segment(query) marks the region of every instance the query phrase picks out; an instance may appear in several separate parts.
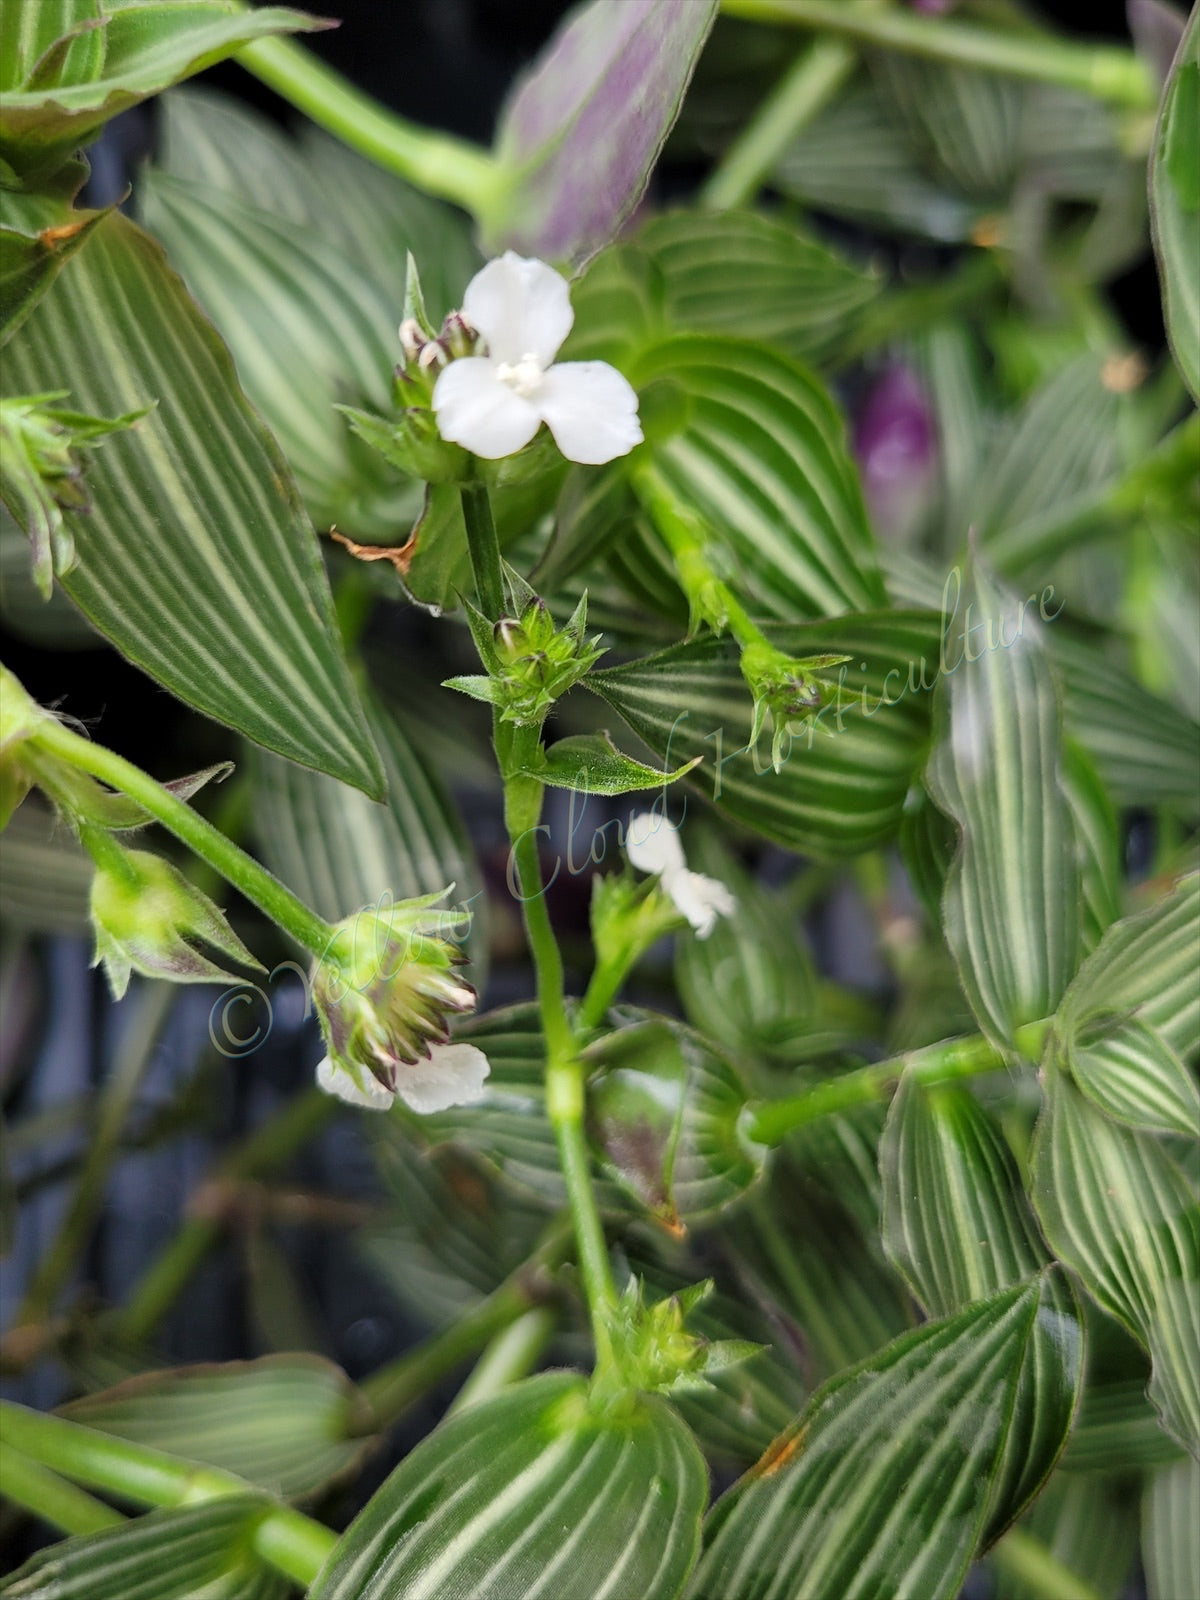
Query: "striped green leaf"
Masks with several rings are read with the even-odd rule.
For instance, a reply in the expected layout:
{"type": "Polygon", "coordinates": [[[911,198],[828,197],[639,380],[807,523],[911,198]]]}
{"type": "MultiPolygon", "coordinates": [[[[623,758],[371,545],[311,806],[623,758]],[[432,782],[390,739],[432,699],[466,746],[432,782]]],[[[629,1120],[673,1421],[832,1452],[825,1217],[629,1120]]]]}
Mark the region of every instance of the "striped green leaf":
{"type": "MultiPolygon", "coordinates": [[[[884,1186],[883,1235],[887,1251],[930,1315],[946,1316],[1037,1274],[1049,1260],[1025,1194],[1016,1162],[1000,1134],[969,1090],[951,1086],[926,1088],[906,1072],[892,1106],[879,1154],[884,1186]]],[[[1070,1287],[1058,1277],[1050,1280],[1042,1313],[1029,1338],[996,1489],[991,1534],[995,1535],[1031,1500],[1048,1476],[1065,1445],[1081,1386],[1083,1329],[1070,1287]]]]}
{"type": "Polygon", "coordinates": [[[36,209],[42,213],[33,219],[29,214],[33,208],[27,196],[15,204],[11,191],[0,189],[0,346],[4,345],[27,317],[63,265],[81,248],[105,213],[98,211],[80,212],[51,201],[36,209]]]}
{"type": "Polygon", "coordinates": [[[125,217],[114,213],[103,222],[5,350],[4,392],[39,393],[61,386],[64,351],[70,351],[71,404],[96,415],[112,416],[158,402],[136,431],[113,438],[90,467],[91,514],[67,514],[80,560],[63,585],[95,626],[135,663],[179,697],[266,747],[376,794],[382,793],[382,772],[337,637],[327,583],[310,525],[299,506],[286,464],[241,393],[227,352],[164,262],[160,248],[125,217]]]}
{"type": "Polygon", "coordinates": [[[1061,778],[1074,826],[1081,889],[1080,922],[1081,947],[1086,953],[1092,951],[1107,928],[1119,918],[1123,878],[1120,831],[1116,810],[1091,758],[1076,741],[1068,739],[1064,747],[1061,778]]]}
{"type": "Polygon", "coordinates": [[[885,106],[906,131],[912,148],[931,175],[955,190],[984,202],[997,203],[1006,197],[1019,160],[1021,125],[1026,89],[1018,79],[892,52],[879,52],[870,57],[871,72],[885,106]]]}
{"type": "Polygon", "coordinates": [[[1116,1461],[1129,1468],[1157,1467],[1180,1460],[1182,1449],[1159,1425],[1156,1415],[1147,1399],[1145,1376],[1093,1382],[1090,1375],[1061,1465],[1064,1472],[1078,1472],[1085,1475],[1109,1470],[1116,1461]]]}
{"type": "Polygon", "coordinates": [[[736,569],[738,586],[752,596],[757,612],[784,620],[832,615],[883,603],[884,592],[853,462],[848,451],[842,418],[820,382],[804,368],[766,345],[713,336],[680,334],[642,351],[628,372],[638,390],[669,384],[682,398],[677,431],[651,442],[656,470],[671,497],[701,517],[725,547],[736,569]]]}
{"type": "Polygon", "coordinates": [[[309,1593],[309,1600],[437,1600],[454,1594],[475,1600],[627,1600],[671,1600],[680,1593],[695,1559],[707,1486],[706,1469],[691,1435],[665,1403],[644,1397],[603,1414],[591,1408],[583,1378],[556,1371],[533,1378],[446,1421],[402,1462],[346,1531],[309,1593]]]}
{"type": "Polygon", "coordinates": [[[390,712],[372,698],[367,703],[369,723],[383,761],[388,800],[381,804],[338,781],[259,751],[252,764],[254,829],[262,855],[271,869],[320,915],[335,922],[388,896],[400,901],[455,886],[446,904],[454,909],[453,937],[465,944],[476,960],[484,960],[487,948],[485,904],[478,870],[462,822],[436,773],[390,712]]]}
{"type": "Polygon", "coordinates": [[[920,1595],[923,1600],[952,1600],[983,1536],[994,1478],[1001,1465],[1016,1384],[1043,1295],[1040,1282],[1006,1292],[953,1317],[912,1331],[825,1386],[761,1461],[715,1508],[689,1600],[810,1600],[833,1595],[849,1600],[886,1595],[920,1595]]]}
{"type": "Polygon", "coordinates": [[[710,638],[675,646],[653,656],[589,675],[587,686],[610,703],[659,757],[677,763],[698,755],[704,759],[689,780],[729,816],[781,844],[825,859],[851,855],[891,839],[899,826],[905,797],[926,752],[930,710],[929,686],[937,679],[937,618],[907,611],[854,616],[811,626],[767,628],[770,641],[790,655],[845,654],[852,658],[839,672],[833,703],[796,728],[782,771],[773,772],[766,740],[751,746],[752,708],[734,644],[710,638]]]}
{"type": "Polygon", "coordinates": [[[966,994],[982,1030],[1008,1048],[1019,1024],[1051,1015],[1076,969],[1081,949],[1078,921],[1079,873],[1072,820],[1061,784],[1061,728],[1056,688],[1034,615],[996,586],[977,560],[967,570],[961,595],[964,629],[958,658],[947,663],[935,696],[937,741],[925,778],[936,802],[959,826],[960,842],[943,897],[945,933],[966,994]]]}
{"type": "Polygon", "coordinates": [[[393,372],[398,352],[395,330],[398,308],[347,256],[307,228],[203,184],[150,171],[138,189],[144,224],[165,246],[174,265],[231,348],[242,385],[267,422],[289,462],[310,513],[321,527],[335,524],[359,538],[391,534],[415,518],[419,492],[358,441],[335,403],[347,403],[381,413],[390,411],[393,372]]]}
{"type": "Polygon", "coordinates": [[[138,102],[228,56],[253,39],[325,26],[319,20],[280,6],[241,11],[224,0],[201,0],[197,3],[134,4],[123,7],[70,5],[67,9],[54,0],[12,0],[5,8],[3,43],[16,51],[16,67],[8,70],[0,116],[0,157],[18,172],[37,176],[64,160],[74,147],[87,142],[105,121],[138,102]],[[57,37],[51,19],[65,24],[66,33],[57,37]],[[98,39],[70,37],[76,32],[96,32],[98,39]]]}
{"type": "MultiPolygon", "coordinates": [[[[757,1180],[764,1152],[743,1140],[737,1123],[748,1094],[733,1066],[715,1048],[678,1022],[626,1008],[618,1014],[620,1025],[596,1052],[592,1082],[599,1094],[589,1117],[597,1163],[599,1201],[606,1210],[629,1211],[631,1202],[689,1224],[732,1204],[757,1180]],[[651,1189],[648,1174],[633,1162],[623,1141],[636,1139],[640,1121],[665,1108],[669,1122],[664,1154],[669,1160],[669,1206],[651,1189]],[[604,1088],[607,1075],[630,1092],[626,1103],[604,1088]]],[[[492,1067],[483,1097],[471,1105],[412,1119],[416,1133],[431,1142],[449,1139],[480,1154],[524,1194],[557,1208],[567,1199],[553,1131],[545,1112],[544,1047],[535,1007],[519,1006],[473,1019],[456,1030],[456,1037],[483,1049],[492,1067]]]]}
{"type": "Polygon", "coordinates": [[[1159,1033],[1134,1016],[1096,1016],[1074,1034],[1067,1048],[1066,1067],[1079,1089],[1108,1115],[1136,1127],[1200,1138],[1200,1095],[1193,1076],[1159,1033]]]}
{"type": "Polygon", "coordinates": [[[48,807],[31,797],[21,804],[6,825],[0,847],[0,915],[7,926],[23,930],[86,936],[91,931],[89,900],[95,865],[48,807]]]}
{"type": "Polygon", "coordinates": [[[819,363],[833,355],[862,310],[881,291],[879,277],[861,271],[812,236],[766,215],[745,211],[710,212],[693,210],[672,212],[653,218],[636,236],[636,245],[647,252],[661,276],[664,294],[663,315],[670,328],[758,340],[803,361],[819,363]]]}
{"type": "Polygon", "coordinates": [[[198,1600],[285,1600],[291,1589],[286,1579],[257,1561],[249,1545],[255,1524],[271,1502],[257,1497],[237,1495],[217,1498],[176,1509],[154,1511],[111,1529],[58,1542],[38,1553],[8,1578],[0,1581],[0,1594],[21,1600],[198,1600]]]}
{"type": "Polygon", "coordinates": [[[1177,366],[1194,398],[1200,403],[1200,19],[1194,11],[1181,40],[1162,103],[1150,166],[1152,233],[1162,287],[1168,337],[1177,366]]]}
{"type": "Polygon", "coordinates": [[[357,1466],[367,1445],[360,1426],[370,1416],[361,1397],[340,1369],[316,1355],[288,1354],[244,1362],[179,1368],[144,1374],[63,1407],[60,1414],[88,1427],[231,1472],[286,1499],[304,1499],[357,1466]]]}
{"type": "MultiPolygon", "coordinates": [[[[1096,1600],[1121,1600],[1138,1548],[1138,1516],[1126,1481],[1111,1475],[1056,1474],[1020,1524],[1022,1528],[1038,1540],[1053,1557],[1087,1586],[1096,1600]]],[[[1046,1600],[1043,1586],[1034,1587],[1006,1573],[997,1561],[995,1600],[1046,1600]]]]}
{"type": "Polygon", "coordinates": [[[1149,1600],[1174,1600],[1195,1591],[1196,1576],[1200,1571],[1200,1521],[1195,1512],[1200,1499],[1200,1462],[1189,1458],[1157,1471],[1151,1476],[1144,1491],[1142,1509],[1142,1548],[1149,1600]]]}
{"type": "Polygon", "coordinates": [[[1194,1451],[1200,1449],[1200,1364],[1195,1337],[1195,1308],[1200,1286],[1200,1204],[1190,1183],[1156,1137],[1115,1123],[1083,1097],[1063,1073],[1052,1069],[1047,1076],[1045,1106],[1035,1135],[1033,1200],[1042,1229],[1059,1259],[1073,1267],[1097,1302],[1127,1325],[1150,1351],[1153,1367],[1149,1393],[1167,1429],[1194,1451]]]}

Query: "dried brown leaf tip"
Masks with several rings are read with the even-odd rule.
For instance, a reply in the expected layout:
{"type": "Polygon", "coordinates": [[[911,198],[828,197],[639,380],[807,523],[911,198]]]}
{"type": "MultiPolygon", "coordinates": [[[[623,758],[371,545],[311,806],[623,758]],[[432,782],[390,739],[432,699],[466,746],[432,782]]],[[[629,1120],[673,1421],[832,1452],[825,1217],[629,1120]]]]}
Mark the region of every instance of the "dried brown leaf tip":
{"type": "Polygon", "coordinates": [[[416,550],[416,535],[411,536],[401,546],[364,545],[354,541],[332,528],[329,536],[342,546],[356,559],[368,562],[388,559],[402,577],[406,576],[416,550]]]}

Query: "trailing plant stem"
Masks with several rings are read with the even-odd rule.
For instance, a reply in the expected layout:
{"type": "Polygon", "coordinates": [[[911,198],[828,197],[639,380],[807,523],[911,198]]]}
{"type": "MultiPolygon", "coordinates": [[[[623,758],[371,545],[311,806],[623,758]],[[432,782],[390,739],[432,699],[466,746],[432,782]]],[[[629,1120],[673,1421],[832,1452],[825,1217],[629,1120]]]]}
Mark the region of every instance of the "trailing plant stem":
{"type": "MultiPolygon", "coordinates": [[[[748,1107],[744,1130],[750,1139],[767,1146],[777,1146],[793,1130],[825,1116],[886,1098],[907,1069],[927,1085],[969,1078],[1009,1066],[1011,1057],[980,1035],[945,1041],[852,1071],[813,1086],[800,1095],[748,1107]]],[[[1031,1059],[1037,1059],[1051,1022],[1038,1021],[1016,1029],[1017,1053],[1031,1059]]]]}
{"type": "Polygon", "coordinates": [[[326,953],[335,930],[271,874],[186,803],[128,760],[49,719],[40,724],[33,741],[39,749],[98,779],[136,801],[207,864],[319,961],[326,953]]]}
{"type": "Polygon", "coordinates": [[[6,1444],[3,1455],[3,1491],[5,1498],[33,1513],[68,1535],[87,1535],[121,1524],[126,1520],[120,1513],[11,1444],[6,1444]]]}
{"type": "MultiPolygon", "coordinates": [[[[214,1497],[251,1493],[253,1486],[230,1472],[191,1463],[151,1447],[107,1435],[62,1418],[0,1400],[0,1435],[7,1455],[10,1447],[66,1478],[151,1506],[178,1506],[214,1497]]],[[[337,1541],[333,1532],[287,1506],[272,1505],[255,1526],[252,1544],[257,1555],[303,1587],[310,1585],[337,1541]]]]}
{"type": "Polygon", "coordinates": [[[501,558],[487,488],[481,483],[467,483],[461,487],[461,499],[470,557],[479,607],[490,623],[498,621],[503,614],[504,606],[501,558]]]}
{"type": "Polygon", "coordinates": [[[1005,32],[919,15],[895,6],[854,6],[843,0],[721,0],[726,14],[762,22],[811,28],[867,45],[913,54],[926,59],[1048,83],[1138,110],[1153,110],[1158,96],[1147,66],[1131,51],[1116,47],[1075,44],[1041,32],[1005,32]]]}

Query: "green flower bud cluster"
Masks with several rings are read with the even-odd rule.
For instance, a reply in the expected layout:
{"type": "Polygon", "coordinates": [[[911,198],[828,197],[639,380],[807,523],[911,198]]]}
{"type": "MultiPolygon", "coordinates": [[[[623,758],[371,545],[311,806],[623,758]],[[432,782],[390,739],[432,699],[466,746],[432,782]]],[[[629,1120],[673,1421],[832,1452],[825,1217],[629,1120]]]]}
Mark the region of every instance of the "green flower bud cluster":
{"type": "Polygon", "coordinates": [[[603,1368],[598,1372],[595,1388],[601,1391],[609,1377],[635,1391],[674,1394],[708,1388],[713,1375],[762,1351],[762,1345],[740,1340],[709,1340],[687,1329],[687,1318],[713,1292],[712,1280],[696,1284],[655,1302],[646,1304],[641,1280],[630,1278],[608,1327],[613,1361],[607,1374],[603,1368]]]}
{"type": "Polygon", "coordinates": [[[740,660],[741,671],[754,698],[754,718],[750,743],[756,743],[769,713],[773,728],[772,763],[776,773],[781,769],[784,758],[783,742],[790,723],[801,721],[820,709],[831,692],[819,677],[849,661],[850,657],[843,655],[819,655],[794,659],[762,640],[744,644],[740,660]]]}
{"type": "Polygon", "coordinates": [[[450,1017],[474,1010],[477,994],[456,972],[467,959],[447,936],[449,911],[434,908],[448,890],[409,901],[367,908],[343,920],[312,974],[312,996],[331,1062],[362,1088],[367,1076],[394,1095],[403,1081],[402,1069],[430,1059],[435,1047],[450,1042],[450,1017]]]}

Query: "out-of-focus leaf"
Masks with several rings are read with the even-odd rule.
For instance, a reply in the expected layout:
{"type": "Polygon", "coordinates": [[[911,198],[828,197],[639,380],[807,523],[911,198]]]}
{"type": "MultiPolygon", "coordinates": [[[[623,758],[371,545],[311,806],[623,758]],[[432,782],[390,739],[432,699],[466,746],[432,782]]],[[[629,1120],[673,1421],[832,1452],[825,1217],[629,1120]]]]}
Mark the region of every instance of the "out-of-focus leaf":
{"type": "Polygon", "coordinates": [[[33,798],[27,798],[11,817],[0,839],[0,916],[7,925],[37,932],[85,936],[90,930],[89,894],[96,868],[70,832],[49,809],[33,798]]]}
{"type": "Polygon", "coordinates": [[[266,1498],[232,1495],[169,1510],[157,1510],[110,1529],[61,1541],[43,1550],[0,1584],[0,1594],[15,1600],[127,1600],[138,1594],[159,1600],[253,1600],[284,1600],[291,1590],[287,1579],[255,1558],[250,1544],[254,1527],[271,1504],[266,1498]]]}
{"type": "Polygon", "coordinates": [[[1194,398],[1200,404],[1200,19],[1194,11],[1182,37],[1162,103],[1150,168],[1152,233],[1162,286],[1168,338],[1177,365],[1194,398]]]}
{"type": "Polygon", "coordinates": [[[977,560],[963,581],[964,625],[958,658],[946,666],[935,697],[937,741],[925,778],[938,806],[958,823],[961,845],[948,877],[944,900],[945,934],[976,1018],[991,1038],[1009,1049],[1020,1024],[1051,1015],[1077,966],[1081,950],[1078,923],[1079,876],[1072,821],[1060,780],[1062,739],[1056,689],[1036,619],[996,586],[977,560]]]}
{"type": "Polygon", "coordinates": [[[773,218],[749,211],[676,211],[652,219],[636,236],[636,246],[647,252],[662,278],[665,323],[676,330],[755,339],[806,362],[822,362],[834,353],[864,307],[880,292],[879,278],[859,270],[814,237],[773,218]]]}
{"type": "Polygon", "coordinates": [[[861,1600],[874,1595],[920,1594],[923,1600],[952,1600],[983,1535],[995,1476],[1001,1467],[1012,1399],[1042,1297],[1042,1284],[1038,1281],[906,1334],[858,1366],[830,1381],[755,1468],[720,1501],[708,1520],[706,1548],[689,1594],[696,1600],[787,1600],[807,1593],[861,1600]]]}
{"type": "MultiPolygon", "coordinates": [[[[1061,1564],[1091,1588],[1098,1600],[1119,1600],[1138,1550],[1138,1516],[1126,1484],[1107,1475],[1056,1475],[1019,1524],[1037,1539],[1061,1564]]],[[[1037,1590],[1001,1570],[996,1571],[995,1600],[1044,1600],[1037,1590]]]]}
{"type": "Polygon", "coordinates": [[[1200,1521],[1195,1514],[1200,1498],[1200,1464],[1192,1457],[1160,1469],[1149,1478],[1143,1495],[1142,1514],[1142,1546],[1149,1600],[1174,1600],[1194,1587],[1200,1567],[1200,1521]]]}
{"type": "Polygon", "coordinates": [[[444,1422],[399,1465],[344,1534],[310,1592],[310,1600],[428,1600],[457,1593],[478,1600],[561,1600],[593,1600],[627,1594],[673,1600],[681,1591],[695,1558],[707,1488],[707,1472],[691,1435],[666,1404],[642,1397],[606,1415],[592,1410],[583,1378],[559,1371],[533,1378],[444,1422]]]}
{"type": "Polygon", "coordinates": [[[481,219],[484,249],[492,255],[506,247],[550,259],[582,258],[610,241],[638,202],[679,107],[701,49],[716,16],[718,0],[593,0],[570,16],[501,112],[495,146],[501,173],[481,219]]]}
{"type": "Polygon", "coordinates": [[[1018,165],[1022,119],[1025,105],[1025,86],[1018,80],[986,71],[956,66],[892,52],[878,52],[869,59],[873,78],[889,111],[908,134],[910,147],[933,178],[980,203],[1001,203],[1006,197],[1018,165]]]}
{"type": "Polygon", "coordinates": [[[1080,1094],[1062,1072],[1053,1069],[1047,1075],[1045,1107],[1035,1137],[1033,1199],[1042,1228],[1057,1256],[1075,1270],[1097,1302],[1127,1325],[1150,1350],[1154,1369],[1149,1392],[1166,1428],[1194,1451],[1200,1447],[1200,1367],[1195,1338],[1195,1305],[1200,1286],[1200,1203],[1183,1173],[1155,1137],[1114,1123],[1080,1094]]]}
{"type": "Polygon", "coordinates": [[[1081,948],[1086,952],[1093,950],[1104,932],[1119,917],[1122,874],[1119,826],[1116,811],[1090,757],[1077,742],[1066,740],[1061,781],[1073,819],[1081,887],[1081,948]]]}
{"type": "Polygon", "coordinates": [[[1061,1465],[1063,1471],[1089,1474],[1108,1471],[1116,1461],[1131,1469],[1160,1466],[1177,1460],[1185,1453],[1173,1438],[1163,1431],[1146,1396],[1145,1377],[1085,1385],[1082,1402],[1061,1465]]]}
{"type": "Polygon", "coordinates": [[[740,588],[752,596],[758,613],[786,620],[836,614],[883,603],[883,587],[841,416],[816,378],[782,354],[753,343],[702,335],[677,335],[642,352],[628,372],[639,391],[667,382],[684,398],[678,428],[667,437],[650,440],[656,474],[671,497],[702,519],[729,554],[740,588]]]}
{"type": "MultiPolygon", "coordinates": [[[[884,1184],[884,1241],[890,1255],[930,1314],[945,1316],[1036,1275],[1049,1262],[1010,1150],[970,1092],[950,1085],[927,1089],[906,1072],[892,1106],[879,1155],[884,1184]]],[[[1073,1295],[1064,1280],[1050,1279],[1043,1309],[1029,1339],[996,1488],[997,1518],[989,1529],[993,1537],[1029,1502],[1049,1475],[1067,1439],[1081,1384],[1083,1333],[1073,1295]]]]}
{"type": "Polygon", "coordinates": [[[398,901],[454,887],[446,903],[446,936],[466,945],[476,961],[486,960],[486,909],[478,870],[462,822],[434,770],[391,713],[370,700],[367,715],[384,763],[388,799],[381,804],[335,780],[257,751],[253,763],[255,832],[267,863],[307,904],[328,920],[337,921],[390,895],[398,901]]]}
{"type": "Polygon", "coordinates": [[[957,831],[953,822],[940,811],[923,788],[915,788],[906,799],[898,842],[905,868],[932,926],[940,927],[942,901],[946,880],[957,847],[957,831]]]}
{"type": "Polygon", "coordinates": [[[115,1436],[224,1469],[288,1499],[303,1499],[355,1468],[369,1441],[362,1437],[370,1410],[341,1370],[316,1355],[287,1354],[245,1362],[179,1368],[144,1374],[109,1390],[72,1402],[61,1410],[70,1420],[115,1436]]]}
{"type": "Polygon", "coordinates": [[[586,685],[612,705],[660,758],[676,763],[700,754],[705,761],[689,779],[731,817],[779,843],[818,857],[845,857],[892,838],[900,822],[904,800],[925,751],[929,722],[929,687],[937,678],[938,643],[935,617],[902,611],[855,616],[802,627],[767,627],[769,640],[793,658],[826,653],[849,655],[830,705],[795,727],[791,747],[780,772],[773,772],[766,746],[751,745],[752,707],[735,646],[724,640],[704,639],[675,646],[643,660],[590,674],[586,685]]]}
{"type": "Polygon", "coordinates": [[[4,44],[30,43],[5,72],[5,92],[0,113],[0,158],[28,178],[38,178],[65,160],[73,148],[88,141],[105,121],[140,101],[226,57],[251,40],[326,26],[322,21],[282,6],[233,11],[223,0],[73,9],[65,20],[62,7],[42,0],[13,0],[6,8],[4,44]],[[66,33],[53,39],[51,21],[66,22],[66,33]],[[30,29],[25,20],[40,10],[30,29]]]}
{"type": "Polygon", "coordinates": [[[160,247],[122,215],[112,213],[47,293],[5,352],[3,383],[7,393],[38,393],[56,389],[69,350],[72,402],[93,415],[114,416],[158,402],[136,431],[113,437],[90,466],[91,513],[67,514],[79,559],[62,584],[95,626],[127,656],[180,698],[279,753],[380,794],[382,773],[343,655],[316,541],[277,447],[238,389],[229,355],[163,259],[160,247]]]}

